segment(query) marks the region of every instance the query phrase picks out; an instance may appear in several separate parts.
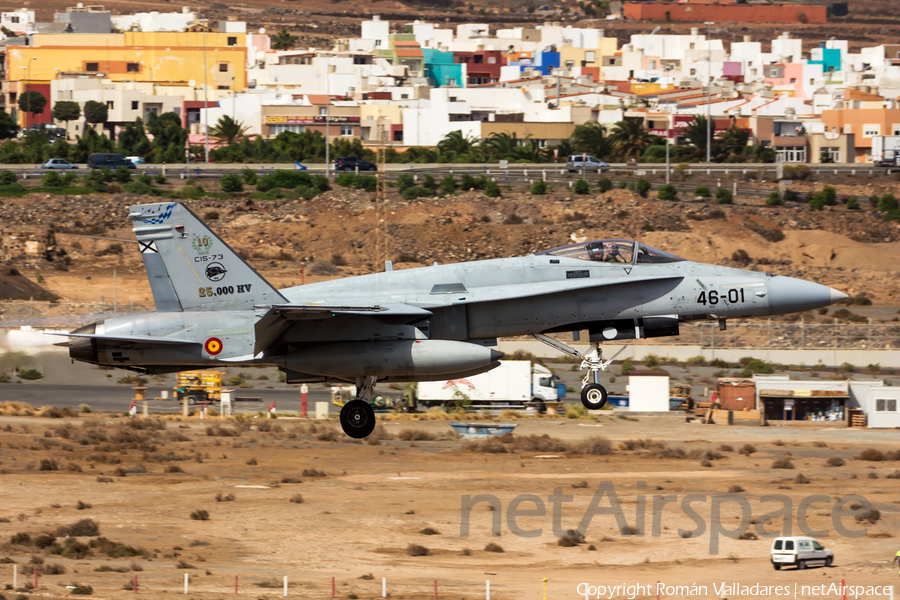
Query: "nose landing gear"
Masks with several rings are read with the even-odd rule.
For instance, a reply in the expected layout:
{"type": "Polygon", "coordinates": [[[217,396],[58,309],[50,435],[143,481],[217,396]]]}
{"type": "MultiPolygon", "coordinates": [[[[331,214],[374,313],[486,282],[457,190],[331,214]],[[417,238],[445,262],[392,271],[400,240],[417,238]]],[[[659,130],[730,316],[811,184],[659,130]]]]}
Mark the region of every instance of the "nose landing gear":
{"type": "Polygon", "coordinates": [[[372,396],[377,378],[369,376],[357,378],[357,392],[356,399],[345,404],[342,408],[340,414],[340,423],[345,434],[352,438],[359,439],[364,438],[371,434],[376,424],[374,411],[369,402],[372,396]]]}
{"type": "Polygon", "coordinates": [[[621,352],[625,349],[625,345],[620,349],[608,360],[603,360],[602,351],[598,342],[591,342],[589,350],[583,355],[573,348],[559,341],[542,334],[533,334],[534,338],[568,355],[582,358],[581,369],[589,370],[582,381],[581,400],[584,406],[590,410],[598,410],[604,407],[608,398],[607,390],[600,383],[600,372],[605,370],[621,352]]]}

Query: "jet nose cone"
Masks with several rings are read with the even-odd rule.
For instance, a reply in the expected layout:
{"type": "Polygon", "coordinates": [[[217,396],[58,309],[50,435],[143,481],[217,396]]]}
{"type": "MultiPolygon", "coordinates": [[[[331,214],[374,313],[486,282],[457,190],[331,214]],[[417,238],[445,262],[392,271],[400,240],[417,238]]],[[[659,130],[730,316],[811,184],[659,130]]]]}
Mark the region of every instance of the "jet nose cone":
{"type": "Polygon", "coordinates": [[[784,314],[809,310],[824,307],[847,298],[846,294],[832,288],[805,280],[781,276],[775,276],[769,280],[768,285],[770,312],[774,314],[784,314]]]}
{"type": "Polygon", "coordinates": [[[849,298],[847,294],[835,289],[831,288],[831,302],[832,304],[840,302],[849,298]]]}
{"type": "Polygon", "coordinates": [[[505,355],[505,354],[496,350],[492,349],[491,348],[490,355],[490,360],[491,362],[495,362],[501,360],[505,355]]]}

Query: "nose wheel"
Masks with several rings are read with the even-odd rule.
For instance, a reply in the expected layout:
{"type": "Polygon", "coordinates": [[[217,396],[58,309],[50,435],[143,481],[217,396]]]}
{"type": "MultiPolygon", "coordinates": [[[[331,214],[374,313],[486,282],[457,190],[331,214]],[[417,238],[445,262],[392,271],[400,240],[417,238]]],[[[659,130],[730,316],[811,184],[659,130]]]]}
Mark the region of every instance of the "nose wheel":
{"type": "Polygon", "coordinates": [[[595,383],[589,383],[582,388],[581,395],[581,400],[584,406],[590,410],[598,410],[603,408],[607,401],[608,395],[607,391],[602,385],[595,383]]]}
{"type": "Polygon", "coordinates": [[[373,377],[359,377],[357,381],[357,390],[356,399],[349,402],[342,407],[340,414],[340,423],[345,434],[352,438],[359,439],[364,438],[371,434],[376,424],[374,411],[369,401],[372,397],[377,379],[373,377]]]}

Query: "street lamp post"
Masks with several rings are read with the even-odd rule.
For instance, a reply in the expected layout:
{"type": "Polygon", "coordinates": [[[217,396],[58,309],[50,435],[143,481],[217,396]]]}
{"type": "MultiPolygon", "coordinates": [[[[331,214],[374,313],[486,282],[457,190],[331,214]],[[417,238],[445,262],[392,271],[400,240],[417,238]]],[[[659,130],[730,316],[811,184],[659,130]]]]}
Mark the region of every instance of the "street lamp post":
{"type": "Polygon", "coordinates": [[[671,123],[671,106],[666,105],[666,126],[667,124],[666,133],[666,185],[670,184],[670,154],[671,132],[672,128],[671,123]]]}
{"type": "Polygon", "coordinates": [[[711,73],[711,50],[710,27],[713,23],[710,21],[706,21],[707,31],[706,41],[708,50],[707,75],[707,114],[707,163],[711,163],[711,147],[712,133],[711,110],[711,84],[712,80],[711,73]]]}
{"type": "Polygon", "coordinates": [[[330,151],[329,147],[330,125],[330,105],[331,101],[330,96],[330,56],[326,63],[326,96],[325,119],[325,174],[326,178],[330,178],[330,151]]]}

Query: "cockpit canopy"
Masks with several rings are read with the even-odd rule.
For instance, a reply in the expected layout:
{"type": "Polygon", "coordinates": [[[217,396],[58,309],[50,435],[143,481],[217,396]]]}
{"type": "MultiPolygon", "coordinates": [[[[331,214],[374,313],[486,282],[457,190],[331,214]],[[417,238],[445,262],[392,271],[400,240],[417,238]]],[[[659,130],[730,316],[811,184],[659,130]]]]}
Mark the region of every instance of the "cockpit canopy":
{"type": "Polygon", "coordinates": [[[590,241],[563,246],[539,252],[535,255],[544,255],[608,263],[631,264],[655,264],[681,262],[687,260],[682,258],[635,241],[624,239],[606,239],[590,241]]]}

